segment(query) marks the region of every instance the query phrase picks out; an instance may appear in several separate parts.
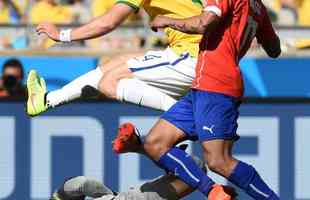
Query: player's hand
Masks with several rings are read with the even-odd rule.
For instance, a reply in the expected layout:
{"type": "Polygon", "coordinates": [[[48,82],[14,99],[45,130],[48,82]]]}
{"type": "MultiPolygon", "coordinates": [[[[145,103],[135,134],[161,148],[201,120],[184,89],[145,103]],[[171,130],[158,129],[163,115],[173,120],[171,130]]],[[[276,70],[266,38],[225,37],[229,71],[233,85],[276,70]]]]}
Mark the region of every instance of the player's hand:
{"type": "Polygon", "coordinates": [[[169,17],[161,16],[156,16],[150,24],[151,29],[156,32],[158,31],[158,29],[169,27],[168,26],[170,18],[169,17]]]}
{"type": "Polygon", "coordinates": [[[37,26],[36,31],[39,34],[45,34],[51,39],[57,42],[60,41],[60,32],[56,26],[54,24],[50,23],[42,23],[37,26]]]}

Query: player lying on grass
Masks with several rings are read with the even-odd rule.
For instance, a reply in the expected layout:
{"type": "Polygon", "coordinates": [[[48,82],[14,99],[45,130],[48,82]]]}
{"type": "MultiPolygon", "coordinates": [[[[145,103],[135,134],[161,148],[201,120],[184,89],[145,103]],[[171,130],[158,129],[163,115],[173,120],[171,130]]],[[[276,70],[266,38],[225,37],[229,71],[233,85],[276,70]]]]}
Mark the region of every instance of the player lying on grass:
{"type": "Polygon", "coordinates": [[[236,159],[232,154],[233,144],[240,138],[237,134],[239,108],[244,91],[242,74],[240,70],[239,63],[249,49],[254,38],[261,44],[263,48],[270,57],[276,58],[281,54],[280,41],[272,26],[266,9],[261,0],[209,0],[204,2],[204,12],[197,16],[185,19],[175,19],[163,16],[155,19],[152,24],[153,29],[171,27],[189,33],[203,33],[204,36],[200,44],[199,58],[196,70],[196,76],[191,89],[188,94],[171,107],[152,128],[144,141],[143,153],[148,156],[160,167],[172,173],[176,171],[178,177],[193,188],[198,190],[207,197],[212,193],[214,182],[205,172],[201,170],[187,153],[175,147],[175,144],[185,140],[199,140],[202,146],[204,157],[210,170],[222,176],[239,187],[250,196],[257,200],[279,200],[278,196],[251,165],[236,159]]]}
{"type": "MultiPolygon", "coordinates": [[[[180,199],[193,192],[194,190],[189,187],[189,186],[172,175],[164,175],[142,185],[124,192],[114,192],[109,188],[100,182],[93,178],[81,176],[75,177],[65,181],[63,185],[53,194],[51,200],[83,200],[87,197],[93,198],[96,200],[162,200],[175,200],[180,199]]],[[[200,167],[205,170],[203,162],[198,159],[199,158],[194,158],[200,167]]],[[[221,187],[215,188],[220,190],[223,188],[221,187]]]]}
{"type": "MultiPolygon", "coordinates": [[[[95,69],[79,77],[58,90],[47,92],[44,86],[44,79],[39,77],[38,73],[34,70],[30,71],[27,82],[28,94],[27,111],[28,115],[33,116],[38,115],[48,109],[71,101],[80,97],[82,93],[82,89],[87,85],[99,90],[106,96],[111,98],[157,109],[166,110],[174,104],[178,98],[184,95],[188,90],[195,74],[195,68],[201,35],[186,34],[167,27],[164,31],[168,39],[168,46],[165,50],[151,51],[144,53],[120,55],[114,58],[106,64],[95,69]]],[[[165,0],[117,0],[115,5],[104,15],[96,18],[86,24],[72,30],[59,30],[55,25],[48,23],[39,24],[36,31],[40,34],[45,34],[50,38],[59,42],[65,42],[85,40],[94,38],[105,35],[117,28],[131,14],[143,8],[150,17],[152,19],[159,14],[179,18],[189,17],[200,14],[202,10],[202,3],[198,0],[175,0],[171,1],[165,0]]]]}
{"type": "MultiPolygon", "coordinates": [[[[82,176],[75,177],[68,180],[52,194],[51,200],[83,200],[87,197],[95,198],[93,199],[98,200],[161,200],[175,200],[183,198],[194,191],[194,190],[182,181],[171,174],[167,174],[145,183],[139,187],[125,192],[114,192],[109,188],[95,179],[82,176]]],[[[129,138],[123,138],[125,143],[122,143],[122,150],[126,152],[133,152],[141,148],[141,143],[139,137],[133,131],[129,138]]],[[[213,196],[210,200],[226,200],[225,196],[227,192],[233,196],[237,196],[236,195],[232,187],[223,187],[219,185],[214,185],[213,196]]],[[[206,173],[205,163],[195,156],[191,156],[198,166],[206,173]]],[[[118,144],[124,135],[120,134],[126,126],[121,128],[118,138],[117,136],[118,142],[114,142],[113,149],[117,152],[118,144]]],[[[179,149],[185,150],[186,147],[182,146],[179,149]]]]}

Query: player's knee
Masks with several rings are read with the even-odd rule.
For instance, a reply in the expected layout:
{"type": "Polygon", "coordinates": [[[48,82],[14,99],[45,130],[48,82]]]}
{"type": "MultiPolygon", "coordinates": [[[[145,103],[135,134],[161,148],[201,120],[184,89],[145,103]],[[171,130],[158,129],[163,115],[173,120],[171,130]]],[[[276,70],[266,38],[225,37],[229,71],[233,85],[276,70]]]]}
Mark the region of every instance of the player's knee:
{"type": "Polygon", "coordinates": [[[165,144],[164,146],[164,142],[162,142],[161,138],[156,136],[147,136],[144,142],[144,149],[147,154],[153,159],[155,160],[159,160],[162,155],[168,151],[169,147],[168,148],[165,144]]]}
{"type": "Polygon", "coordinates": [[[209,153],[208,155],[205,155],[205,158],[207,162],[208,168],[212,171],[218,174],[222,175],[226,177],[228,177],[230,173],[231,166],[230,166],[232,162],[230,157],[228,157],[221,155],[209,153]]]}
{"type": "Polygon", "coordinates": [[[217,173],[221,173],[223,170],[223,166],[225,163],[225,161],[221,158],[211,158],[207,160],[208,166],[210,170],[217,173]]]}
{"type": "Polygon", "coordinates": [[[117,95],[116,92],[116,88],[117,82],[112,76],[106,75],[100,81],[98,87],[100,92],[104,94],[105,96],[109,98],[116,99],[117,95]]]}
{"type": "Polygon", "coordinates": [[[98,67],[102,72],[102,73],[106,72],[106,65],[99,65],[98,67]]]}

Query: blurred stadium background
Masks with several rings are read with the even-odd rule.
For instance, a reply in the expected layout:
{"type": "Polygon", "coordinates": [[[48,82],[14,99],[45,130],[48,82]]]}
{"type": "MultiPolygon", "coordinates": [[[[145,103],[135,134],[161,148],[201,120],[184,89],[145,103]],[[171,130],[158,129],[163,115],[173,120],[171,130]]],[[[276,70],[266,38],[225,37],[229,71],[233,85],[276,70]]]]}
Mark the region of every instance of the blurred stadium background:
{"type": "MultiPolygon", "coordinates": [[[[105,100],[81,101],[59,108],[40,117],[29,119],[24,112],[24,98],[23,85],[18,93],[8,91],[16,82],[7,81],[1,69],[0,90],[0,200],[39,200],[47,199],[50,193],[66,177],[84,174],[97,177],[115,190],[125,190],[162,173],[149,161],[136,155],[128,155],[117,157],[111,150],[111,141],[115,134],[120,123],[132,120],[145,134],[160,114],[160,112],[105,100]]],[[[281,37],[283,54],[279,60],[271,60],[264,55],[258,45],[254,42],[250,53],[241,63],[246,85],[246,102],[241,108],[241,113],[239,134],[243,136],[236,146],[235,155],[255,165],[265,178],[281,196],[280,200],[310,200],[310,191],[308,181],[310,177],[310,146],[308,142],[310,138],[310,88],[309,84],[310,64],[310,0],[265,0],[275,26],[281,37]]],[[[37,36],[34,30],[35,24],[45,21],[53,22],[65,27],[73,27],[85,22],[91,18],[102,14],[113,5],[114,0],[0,0],[0,67],[9,60],[16,57],[23,66],[25,75],[31,68],[37,69],[46,79],[50,90],[58,88],[67,83],[74,78],[92,69],[99,64],[103,64],[112,56],[122,53],[165,47],[165,38],[160,34],[156,34],[147,28],[148,20],[142,10],[116,30],[104,38],[66,45],[56,44],[43,36],[37,36]]],[[[192,200],[203,199],[198,193],[185,199],[192,200]]],[[[192,145],[190,151],[199,154],[199,145],[192,145]]],[[[242,194],[239,199],[251,199],[242,194]]]]}

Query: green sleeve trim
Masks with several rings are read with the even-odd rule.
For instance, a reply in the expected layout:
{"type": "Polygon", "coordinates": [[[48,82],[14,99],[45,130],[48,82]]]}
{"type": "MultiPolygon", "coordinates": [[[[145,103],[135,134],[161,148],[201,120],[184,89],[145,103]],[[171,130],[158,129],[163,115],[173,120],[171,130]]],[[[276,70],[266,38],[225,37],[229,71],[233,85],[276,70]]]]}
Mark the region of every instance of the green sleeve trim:
{"type": "Polygon", "coordinates": [[[192,0],[192,2],[200,5],[201,7],[203,5],[201,0],[192,0]]]}
{"type": "Polygon", "coordinates": [[[139,7],[134,4],[129,2],[125,0],[119,0],[115,3],[121,3],[125,4],[129,6],[135,10],[135,12],[138,12],[139,11],[139,7]]]}

